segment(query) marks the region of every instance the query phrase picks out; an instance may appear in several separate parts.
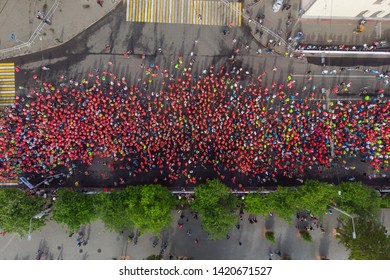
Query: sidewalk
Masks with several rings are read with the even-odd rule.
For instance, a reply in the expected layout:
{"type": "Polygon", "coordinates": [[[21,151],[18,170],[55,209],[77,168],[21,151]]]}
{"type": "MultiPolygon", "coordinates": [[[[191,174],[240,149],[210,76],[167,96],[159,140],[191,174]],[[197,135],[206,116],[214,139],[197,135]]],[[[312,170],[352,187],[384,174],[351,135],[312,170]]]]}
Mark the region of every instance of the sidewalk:
{"type": "Polygon", "coordinates": [[[41,259],[67,260],[74,259],[106,260],[119,259],[144,259],[153,254],[159,254],[162,242],[167,241],[168,245],[163,258],[169,258],[170,254],[175,257],[190,257],[197,260],[214,259],[247,259],[251,260],[260,259],[269,260],[269,252],[279,252],[291,256],[293,260],[304,259],[308,260],[319,259],[321,255],[331,259],[347,259],[348,254],[334,236],[334,229],[337,225],[337,214],[325,215],[323,224],[325,229],[325,233],[321,233],[318,228],[311,232],[313,243],[308,243],[301,238],[294,223],[288,224],[275,216],[264,218],[257,215],[258,223],[249,224],[247,213],[240,222],[240,229],[235,228],[231,231],[229,239],[210,241],[207,235],[201,228],[199,219],[195,219],[189,211],[178,212],[174,211],[174,218],[172,222],[172,226],[163,232],[156,247],[152,246],[154,238],[151,234],[141,235],[136,246],[127,241],[128,233],[119,234],[106,230],[100,220],[82,228],[85,238],[88,242],[85,246],[77,247],[76,243],[77,233],[70,238],[66,228],[51,221],[40,231],[32,233],[32,238],[29,242],[26,237],[22,238],[12,234],[0,235],[0,259],[34,259],[39,248],[45,253],[41,259]],[[264,239],[265,229],[271,229],[275,232],[276,243],[273,244],[264,239]],[[177,226],[179,219],[183,224],[183,229],[177,226]],[[190,237],[187,233],[188,229],[192,233],[190,237]],[[194,243],[195,239],[199,240],[198,244],[194,243]],[[182,213],[184,218],[180,219],[182,213]]]}
{"type": "Polygon", "coordinates": [[[83,31],[103,17],[118,5],[122,4],[126,1],[118,0],[105,0],[102,7],[94,0],[42,0],[28,1],[28,6],[26,0],[16,0],[10,1],[4,0],[0,0],[0,26],[2,27],[0,31],[0,59],[23,55],[54,47],[62,44],[68,41],[83,31]],[[38,11],[49,17],[50,24],[44,24],[41,20],[37,18],[38,11]],[[31,41],[30,47],[26,46],[19,49],[18,46],[31,41]],[[34,32],[42,30],[35,35],[34,32]]]}
{"type": "Polygon", "coordinates": [[[263,26],[280,36],[283,40],[287,41],[289,37],[294,38],[297,32],[301,31],[304,35],[301,42],[305,44],[346,45],[361,45],[366,44],[370,45],[375,41],[379,41],[385,39],[390,33],[390,21],[381,21],[368,20],[365,26],[365,30],[360,33],[352,32],[358,27],[359,19],[354,20],[344,19],[308,19],[299,17],[300,4],[301,0],[288,0],[284,2],[291,5],[291,9],[274,13],[272,10],[273,1],[259,0],[248,0],[243,2],[243,14],[249,17],[252,21],[243,20],[243,24],[249,26],[251,32],[255,39],[265,46],[272,40],[271,48],[275,51],[282,54],[287,50],[283,44],[278,46],[279,39],[269,34],[264,29],[262,33],[260,28],[256,27],[256,18],[260,15],[264,16],[262,22],[263,26]],[[292,22],[287,25],[288,19],[292,22]]]}

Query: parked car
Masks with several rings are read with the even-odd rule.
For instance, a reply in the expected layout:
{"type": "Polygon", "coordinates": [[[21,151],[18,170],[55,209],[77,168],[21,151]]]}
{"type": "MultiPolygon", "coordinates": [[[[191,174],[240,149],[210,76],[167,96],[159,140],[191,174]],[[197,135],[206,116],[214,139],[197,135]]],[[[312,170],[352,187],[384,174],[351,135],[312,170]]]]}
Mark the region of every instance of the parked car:
{"type": "Polygon", "coordinates": [[[279,11],[284,3],[284,0],[275,0],[275,1],[272,7],[273,11],[274,13],[275,11],[275,13],[279,11]]]}

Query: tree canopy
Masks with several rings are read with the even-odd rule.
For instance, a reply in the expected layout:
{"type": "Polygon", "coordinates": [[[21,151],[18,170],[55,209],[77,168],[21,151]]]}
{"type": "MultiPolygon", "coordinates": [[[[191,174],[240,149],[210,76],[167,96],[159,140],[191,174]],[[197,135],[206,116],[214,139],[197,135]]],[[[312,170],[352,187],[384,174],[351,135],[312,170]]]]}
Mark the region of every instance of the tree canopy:
{"type": "Polygon", "coordinates": [[[336,195],[336,201],[337,207],[351,214],[356,214],[360,216],[367,217],[374,217],[379,213],[380,202],[378,193],[374,190],[370,189],[366,187],[360,182],[342,182],[335,188],[341,191],[341,195],[336,195]]]}
{"type": "Polygon", "coordinates": [[[133,186],[126,188],[125,193],[127,204],[126,212],[132,223],[141,233],[150,232],[156,235],[158,235],[162,230],[170,225],[172,220],[172,209],[175,203],[174,198],[169,190],[159,185],[146,185],[144,186],[133,186]]]}
{"type": "Polygon", "coordinates": [[[133,226],[131,219],[127,212],[128,203],[129,199],[129,192],[123,191],[117,191],[110,193],[100,193],[98,198],[99,202],[99,217],[102,221],[107,229],[112,230],[117,232],[121,232],[122,230],[132,228],[133,226]]]}
{"type": "Polygon", "coordinates": [[[311,211],[310,213],[316,216],[321,216],[327,211],[328,205],[332,203],[337,194],[337,189],[333,186],[325,182],[321,182],[316,180],[307,180],[304,185],[298,188],[298,198],[296,201],[296,205],[299,210],[311,211]]]}
{"type": "Polygon", "coordinates": [[[364,218],[355,218],[356,239],[351,238],[353,229],[351,219],[345,220],[343,221],[341,226],[337,229],[337,237],[339,240],[350,252],[349,259],[360,260],[390,260],[390,237],[387,233],[385,227],[383,226],[376,220],[364,218]]]}
{"type": "Polygon", "coordinates": [[[33,217],[43,211],[45,203],[44,199],[40,197],[28,195],[25,191],[13,188],[6,188],[4,189],[0,189],[0,229],[3,231],[16,233],[23,236],[28,232],[30,224],[30,219],[33,218],[31,221],[31,227],[32,231],[36,230],[45,225],[45,218],[35,219],[33,217]]]}
{"type": "Polygon", "coordinates": [[[209,236],[212,240],[225,238],[229,231],[233,228],[239,217],[233,212],[237,205],[237,197],[229,192],[228,188],[218,180],[213,180],[204,184],[198,185],[195,189],[195,199],[192,204],[192,208],[197,211],[201,220],[203,229],[210,234],[209,236]]]}
{"type": "Polygon", "coordinates": [[[278,187],[278,190],[274,193],[272,195],[271,199],[273,200],[274,206],[274,211],[276,215],[285,220],[288,222],[292,222],[292,217],[296,215],[297,207],[299,196],[298,192],[296,190],[284,187],[278,187]]]}
{"type": "Polygon", "coordinates": [[[258,214],[263,216],[267,216],[270,212],[274,211],[274,203],[272,197],[273,193],[267,194],[254,193],[252,194],[248,194],[245,199],[245,208],[248,212],[258,214]]]}
{"type": "Polygon", "coordinates": [[[67,226],[70,231],[75,231],[79,230],[81,225],[89,223],[98,218],[98,209],[96,201],[96,195],[91,195],[85,194],[75,191],[63,190],[57,191],[57,197],[55,205],[54,203],[53,216],[54,220],[59,223],[63,223],[67,226]]]}

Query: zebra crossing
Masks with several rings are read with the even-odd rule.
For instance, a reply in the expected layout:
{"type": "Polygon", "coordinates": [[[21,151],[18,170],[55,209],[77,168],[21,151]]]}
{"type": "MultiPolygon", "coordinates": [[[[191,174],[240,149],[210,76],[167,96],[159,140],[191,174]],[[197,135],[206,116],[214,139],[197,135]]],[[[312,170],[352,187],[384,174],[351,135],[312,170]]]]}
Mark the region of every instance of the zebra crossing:
{"type": "Polygon", "coordinates": [[[8,106],[14,103],[15,99],[15,74],[14,63],[0,63],[0,107],[8,106]]]}
{"type": "Polygon", "coordinates": [[[127,21],[134,22],[166,23],[183,24],[209,25],[226,26],[241,26],[241,8],[242,4],[238,2],[230,2],[229,4],[225,4],[217,0],[134,0],[127,0],[127,21]]]}
{"type": "Polygon", "coordinates": [[[17,186],[19,185],[18,180],[19,179],[11,179],[7,181],[0,181],[0,187],[12,187],[17,186]]]}

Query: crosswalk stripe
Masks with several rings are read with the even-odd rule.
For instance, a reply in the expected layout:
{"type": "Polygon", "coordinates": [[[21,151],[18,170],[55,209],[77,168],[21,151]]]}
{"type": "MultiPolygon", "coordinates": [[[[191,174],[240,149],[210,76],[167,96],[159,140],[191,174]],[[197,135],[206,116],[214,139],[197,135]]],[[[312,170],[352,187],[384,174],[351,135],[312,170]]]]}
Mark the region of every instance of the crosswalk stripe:
{"type": "Polygon", "coordinates": [[[140,21],[139,18],[139,8],[140,2],[136,0],[136,9],[135,7],[136,12],[135,19],[136,21],[140,21]]]}
{"type": "Polygon", "coordinates": [[[143,22],[145,22],[145,20],[144,15],[146,10],[145,8],[146,2],[147,1],[143,0],[142,3],[140,10],[140,15],[142,23],[143,22]]]}
{"type": "Polygon", "coordinates": [[[14,97],[15,99],[15,90],[13,90],[13,93],[6,93],[4,92],[0,93],[0,98],[5,97],[14,97]]]}
{"type": "Polygon", "coordinates": [[[144,14],[145,8],[144,8],[146,1],[144,0],[140,3],[143,3],[141,4],[140,13],[140,18],[143,23],[145,21],[144,16],[144,14]]]}
{"type": "Polygon", "coordinates": [[[178,2],[173,0],[172,1],[172,6],[171,4],[172,14],[171,23],[172,23],[176,22],[176,18],[175,15],[176,11],[175,6],[175,2],[178,2]]]}
{"type": "Polygon", "coordinates": [[[197,20],[198,8],[199,2],[194,0],[193,5],[193,13],[192,13],[193,15],[191,24],[197,24],[197,20]]]}
{"type": "MultiPolygon", "coordinates": [[[[241,16],[240,16],[242,4],[238,2],[229,2],[229,5],[225,5],[218,0],[127,0],[127,20],[134,22],[148,22],[163,23],[186,24],[211,25],[220,25],[222,26],[231,23],[235,26],[241,26],[241,16]],[[202,19],[198,20],[200,16],[202,19]]],[[[0,68],[0,73],[6,73],[8,68],[1,68],[2,67],[7,67],[7,65],[1,65],[0,68]]]]}
{"type": "Polygon", "coordinates": [[[215,25],[214,20],[215,22],[215,14],[213,13],[214,7],[217,5],[212,5],[214,4],[210,2],[209,7],[210,19],[210,23],[208,24],[213,25],[215,25]]]}
{"type": "Polygon", "coordinates": [[[0,107],[12,105],[15,101],[15,74],[14,63],[0,63],[0,107]]]}
{"type": "Polygon", "coordinates": [[[188,4],[187,7],[188,5],[187,12],[188,16],[186,22],[188,24],[192,24],[194,2],[194,0],[189,0],[188,4]]]}
{"type": "Polygon", "coordinates": [[[181,14],[180,12],[181,16],[180,21],[181,24],[185,23],[184,20],[184,10],[185,12],[184,7],[184,2],[185,1],[181,0],[181,12],[180,10],[181,14]]]}
{"type": "Polygon", "coordinates": [[[172,0],[169,0],[168,12],[167,12],[165,21],[168,23],[173,23],[171,22],[172,16],[172,0]]]}
{"type": "Polygon", "coordinates": [[[149,5],[150,5],[150,0],[146,0],[145,3],[145,15],[146,21],[150,22],[151,21],[149,17],[150,17],[150,9],[151,9],[149,5]]]}
{"type": "Polygon", "coordinates": [[[163,10],[166,10],[162,8],[162,1],[164,0],[158,0],[159,6],[159,12],[160,10],[159,16],[159,20],[158,22],[162,23],[163,21],[163,10]]]}
{"type": "Polygon", "coordinates": [[[155,14],[154,0],[151,0],[151,6],[150,21],[153,22],[155,21],[154,13],[155,14]]]}
{"type": "Polygon", "coordinates": [[[130,1],[129,10],[130,8],[129,14],[130,18],[134,19],[135,17],[134,10],[135,12],[135,7],[137,0],[127,0],[130,1]]]}

